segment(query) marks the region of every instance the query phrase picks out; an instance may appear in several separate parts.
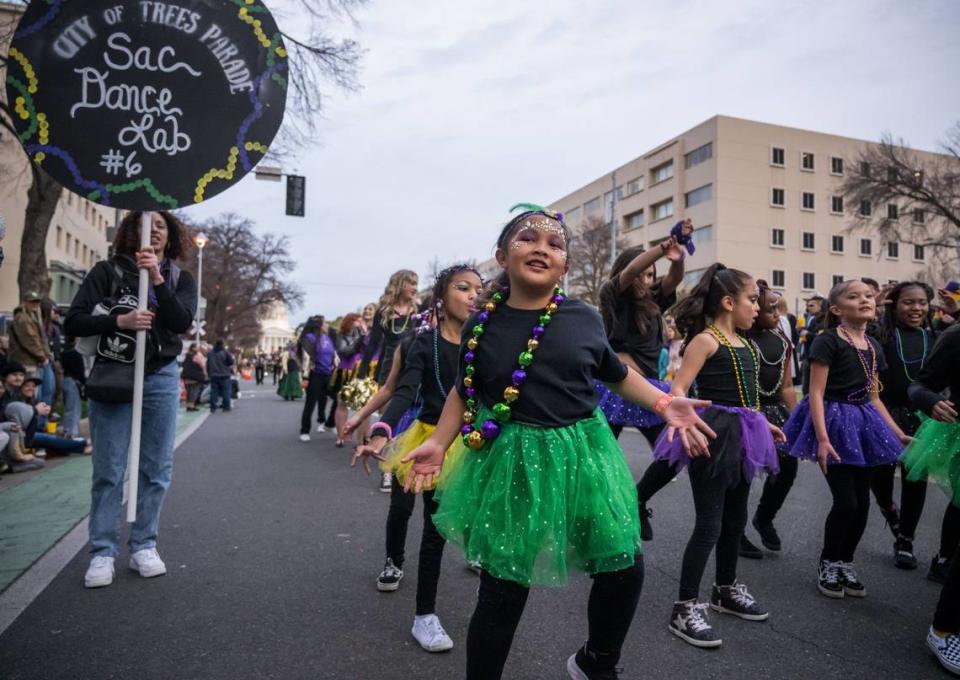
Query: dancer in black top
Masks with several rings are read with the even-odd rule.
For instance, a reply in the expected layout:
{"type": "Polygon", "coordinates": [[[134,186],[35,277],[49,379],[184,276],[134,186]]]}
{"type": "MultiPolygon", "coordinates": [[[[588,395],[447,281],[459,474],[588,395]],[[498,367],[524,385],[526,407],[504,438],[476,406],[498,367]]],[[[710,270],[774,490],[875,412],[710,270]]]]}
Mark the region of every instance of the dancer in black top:
{"type": "Polygon", "coordinates": [[[412,316],[416,313],[416,298],[418,287],[418,275],[410,270],[399,270],[391,276],[381,298],[370,329],[370,339],[365,350],[358,375],[362,376],[366,375],[375,357],[379,357],[373,377],[379,385],[383,385],[390,371],[395,349],[404,334],[413,330],[412,316]]]}

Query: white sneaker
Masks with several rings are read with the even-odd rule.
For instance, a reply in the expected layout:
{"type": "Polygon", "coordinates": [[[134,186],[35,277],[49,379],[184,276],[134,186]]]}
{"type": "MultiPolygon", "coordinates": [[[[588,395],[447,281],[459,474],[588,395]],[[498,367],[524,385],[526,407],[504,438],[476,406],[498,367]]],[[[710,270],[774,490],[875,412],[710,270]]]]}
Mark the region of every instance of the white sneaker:
{"type": "Polygon", "coordinates": [[[413,627],[411,633],[423,649],[429,652],[438,652],[447,651],[453,648],[453,641],[446,633],[435,614],[420,616],[415,616],[413,627]]]}
{"type": "Polygon", "coordinates": [[[379,490],[384,493],[391,493],[392,489],[392,473],[387,472],[383,472],[381,476],[381,481],[380,485],[379,490]]]}
{"type": "Polygon", "coordinates": [[[131,555],[129,565],[130,569],[139,572],[142,577],[147,578],[155,577],[166,573],[166,567],[155,548],[148,548],[136,552],[131,555]]]}
{"type": "Polygon", "coordinates": [[[310,435],[308,434],[303,434],[299,435],[299,440],[302,442],[310,442],[311,440],[310,435]]]}
{"type": "Polygon", "coordinates": [[[960,636],[951,633],[944,638],[939,637],[931,626],[928,632],[927,641],[928,646],[935,655],[943,667],[952,673],[960,675],[960,636]]]}
{"type": "Polygon", "coordinates": [[[324,425],[322,424],[318,424],[316,430],[319,433],[325,433],[326,429],[324,425]]]}
{"type": "Polygon", "coordinates": [[[88,568],[85,575],[84,584],[86,588],[94,588],[103,587],[111,585],[113,580],[115,571],[114,566],[114,557],[97,555],[93,557],[88,568]]]}

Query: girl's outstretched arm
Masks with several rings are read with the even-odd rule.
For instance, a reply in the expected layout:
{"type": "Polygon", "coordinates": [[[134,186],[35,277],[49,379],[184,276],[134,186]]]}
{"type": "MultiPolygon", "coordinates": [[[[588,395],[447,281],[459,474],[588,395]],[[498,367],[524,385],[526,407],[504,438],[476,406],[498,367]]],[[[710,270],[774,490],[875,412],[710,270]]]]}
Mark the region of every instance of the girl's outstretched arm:
{"type": "Polygon", "coordinates": [[[405,456],[402,462],[413,461],[412,474],[406,476],[405,491],[413,490],[419,494],[425,486],[429,488],[438,479],[446,450],[452,445],[461,428],[465,404],[458,391],[454,389],[448,396],[436,428],[428,440],[405,456]]]}
{"type": "Polygon", "coordinates": [[[809,399],[811,418],[818,442],[817,459],[823,474],[827,474],[828,459],[832,459],[836,462],[842,462],[840,457],[830,443],[825,424],[824,397],[829,371],[829,365],[815,361],[810,361],[810,376],[809,399]]]}

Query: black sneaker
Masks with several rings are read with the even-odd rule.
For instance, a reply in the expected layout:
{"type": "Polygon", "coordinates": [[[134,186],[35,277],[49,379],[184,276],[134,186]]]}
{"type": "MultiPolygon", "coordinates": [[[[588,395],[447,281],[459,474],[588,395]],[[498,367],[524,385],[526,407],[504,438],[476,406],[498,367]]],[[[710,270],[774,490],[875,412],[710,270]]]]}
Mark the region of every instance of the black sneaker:
{"type": "Polygon", "coordinates": [[[769,613],[759,606],[753,596],[749,593],[745,584],[737,583],[730,586],[722,586],[714,585],[712,590],[710,606],[714,611],[731,614],[743,619],[751,621],[763,621],[769,619],[769,613]]]}
{"type": "Polygon", "coordinates": [[[946,583],[950,565],[949,559],[941,557],[939,554],[933,557],[932,562],[927,575],[927,579],[939,584],[944,584],[946,583]]]}
{"type": "Polygon", "coordinates": [[[694,600],[675,602],[669,626],[669,631],[691,645],[702,648],[716,648],[722,646],[722,639],[719,635],[709,624],[706,611],[709,605],[705,603],[698,603],[694,600]]]}
{"type": "Polygon", "coordinates": [[[897,568],[908,570],[915,570],[918,566],[918,562],[913,552],[913,546],[911,540],[901,536],[895,541],[894,548],[894,563],[897,568]]]}
{"type": "Polygon", "coordinates": [[[900,518],[899,511],[895,503],[888,508],[880,508],[880,511],[885,520],[887,525],[893,534],[895,539],[899,536],[899,530],[900,518]]]}
{"type": "Polygon", "coordinates": [[[763,559],[763,554],[761,550],[747,538],[745,534],[742,534],[740,540],[739,555],[742,557],[752,559],[763,559]]]}
{"type": "Polygon", "coordinates": [[[653,536],[652,527],[650,520],[652,516],[652,510],[648,509],[644,502],[640,502],[639,507],[640,529],[641,540],[645,542],[651,541],[653,536]]]}
{"type": "Polygon", "coordinates": [[[756,514],[751,522],[761,538],[762,544],[768,549],[772,551],[780,551],[782,547],[781,540],[772,522],[771,521],[761,522],[756,514]]]}
{"type": "Polygon", "coordinates": [[[845,593],[842,583],[840,582],[839,565],[841,563],[821,559],[819,564],[818,573],[818,589],[824,595],[831,598],[842,599],[845,593]]]}
{"type": "Polygon", "coordinates": [[[391,558],[387,558],[383,569],[377,579],[377,590],[383,592],[391,592],[397,590],[403,577],[403,570],[395,566],[391,558]]]}
{"type": "Polygon", "coordinates": [[[843,588],[844,594],[854,597],[866,597],[866,587],[860,582],[853,562],[838,562],[839,580],[843,588]]]}
{"type": "Polygon", "coordinates": [[[568,658],[566,667],[569,677],[573,680],[616,680],[622,674],[622,668],[600,669],[595,668],[595,660],[586,650],[584,646],[576,653],[568,658]]]}

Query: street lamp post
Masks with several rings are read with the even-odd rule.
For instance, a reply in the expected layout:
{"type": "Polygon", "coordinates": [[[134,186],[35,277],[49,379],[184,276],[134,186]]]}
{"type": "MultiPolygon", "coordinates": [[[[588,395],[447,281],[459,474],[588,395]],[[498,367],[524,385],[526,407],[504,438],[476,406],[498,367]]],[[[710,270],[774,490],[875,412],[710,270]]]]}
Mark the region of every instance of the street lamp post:
{"type": "Polygon", "coordinates": [[[197,309],[195,318],[196,343],[199,347],[201,330],[200,325],[200,305],[202,298],[202,276],[203,250],[208,240],[206,236],[201,232],[195,236],[194,241],[198,249],[198,292],[197,309]]]}

